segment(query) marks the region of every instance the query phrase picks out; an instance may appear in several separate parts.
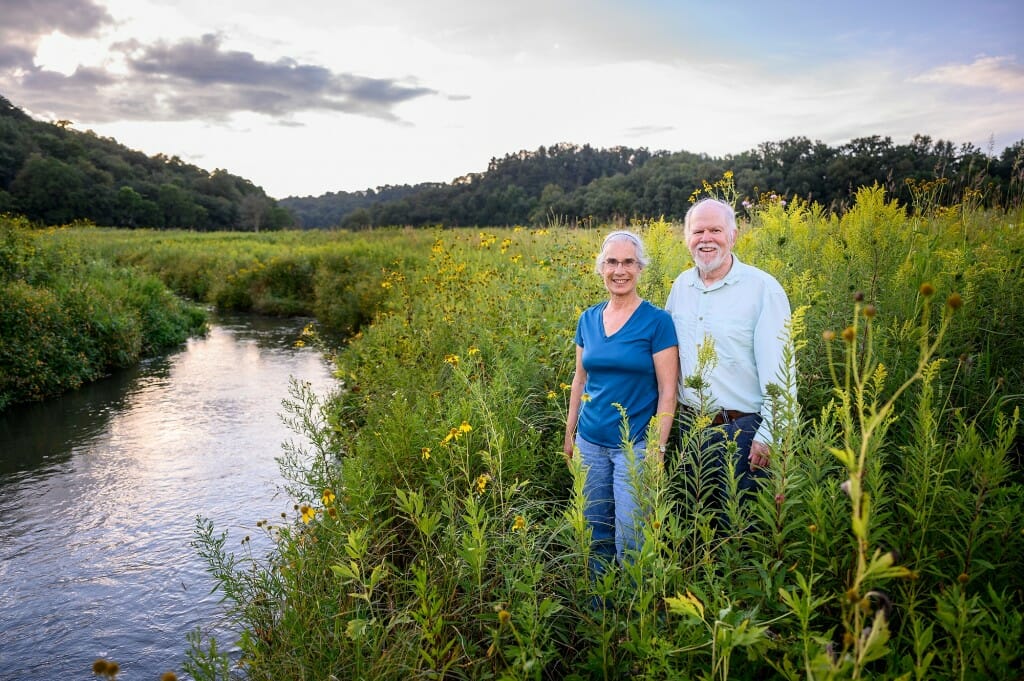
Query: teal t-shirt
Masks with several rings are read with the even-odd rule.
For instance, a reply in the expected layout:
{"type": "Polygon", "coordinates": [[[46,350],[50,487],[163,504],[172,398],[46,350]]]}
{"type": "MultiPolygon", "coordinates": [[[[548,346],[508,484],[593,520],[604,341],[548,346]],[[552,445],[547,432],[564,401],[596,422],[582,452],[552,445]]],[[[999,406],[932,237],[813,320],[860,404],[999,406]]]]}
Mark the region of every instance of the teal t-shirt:
{"type": "Polygon", "coordinates": [[[606,301],[585,309],[578,322],[575,337],[576,344],[583,348],[582,363],[587,375],[577,428],[579,436],[591,443],[612,448],[622,447],[621,416],[615,404],[619,404],[625,409],[630,428],[630,441],[635,444],[643,440],[650,421],[657,409],[658,391],[653,354],[678,345],[676,331],[671,316],[664,310],[644,301],[621,328],[609,337],[604,333],[603,312],[607,305],[606,301]]]}

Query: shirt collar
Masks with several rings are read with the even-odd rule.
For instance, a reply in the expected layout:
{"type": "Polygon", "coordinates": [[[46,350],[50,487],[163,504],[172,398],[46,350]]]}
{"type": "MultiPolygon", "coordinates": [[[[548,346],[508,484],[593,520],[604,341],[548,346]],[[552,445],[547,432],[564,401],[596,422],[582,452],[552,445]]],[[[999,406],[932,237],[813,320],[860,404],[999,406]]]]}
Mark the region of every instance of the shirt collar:
{"type": "Polygon", "coordinates": [[[713,290],[729,284],[736,284],[742,277],[743,271],[746,267],[734,253],[732,253],[733,261],[732,266],[724,278],[716,282],[709,287],[706,287],[700,277],[696,267],[691,268],[688,272],[689,276],[689,286],[703,290],[713,290]]]}

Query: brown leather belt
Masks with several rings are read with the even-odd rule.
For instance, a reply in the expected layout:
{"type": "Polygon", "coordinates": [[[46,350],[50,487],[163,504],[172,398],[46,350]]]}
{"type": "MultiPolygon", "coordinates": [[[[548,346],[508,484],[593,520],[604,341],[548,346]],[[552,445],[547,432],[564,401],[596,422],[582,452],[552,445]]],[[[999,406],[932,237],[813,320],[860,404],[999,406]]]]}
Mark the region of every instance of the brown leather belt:
{"type": "MultiPolygon", "coordinates": [[[[728,409],[723,409],[714,414],[710,425],[721,425],[746,417],[755,415],[755,413],[749,413],[728,409]]],[[[683,412],[695,417],[699,413],[691,407],[684,405],[681,408],[683,412]]]]}

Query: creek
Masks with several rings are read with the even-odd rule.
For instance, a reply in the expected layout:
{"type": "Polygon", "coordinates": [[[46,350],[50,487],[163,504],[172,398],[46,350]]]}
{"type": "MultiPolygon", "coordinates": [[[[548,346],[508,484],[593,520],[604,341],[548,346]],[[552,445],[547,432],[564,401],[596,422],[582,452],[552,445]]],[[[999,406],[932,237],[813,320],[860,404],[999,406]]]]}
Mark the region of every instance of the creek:
{"type": "Polygon", "coordinates": [[[216,532],[228,532],[226,550],[241,555],[266,555],[271,541],[256,522],[295,516],[294,503],[281,489],[283,482],[276,461],[286,440],[302,445],[304,438],[288,429],[280,420],[291,379],[308,382],[316,394],[324,397],[333,385],[330,365],[317,349],[294,346],[306,320],[242,316],[213,316],[209,335],[192,339],[175,351],[43,403],[12,406],[0,414],[0,678],[21,681],[92,680],[92,661],[102,657],[119,663],[118,681],[157,681],[166,670],[188,679],[182,670],[189,632],[200,628],[205,636],[215,635],[220,649],[230,649],[236,637],[206,565],[193,546],[197,515],[213,520],[216,532]]]}

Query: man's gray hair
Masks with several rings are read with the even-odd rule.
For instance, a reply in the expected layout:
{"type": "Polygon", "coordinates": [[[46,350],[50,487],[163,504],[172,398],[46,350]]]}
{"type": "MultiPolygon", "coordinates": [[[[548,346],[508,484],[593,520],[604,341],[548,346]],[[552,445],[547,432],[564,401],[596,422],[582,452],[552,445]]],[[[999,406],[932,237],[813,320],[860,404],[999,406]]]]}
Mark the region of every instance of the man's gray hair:
{"type": "Polygon", "coordinates": [[[712,204],[718,206],[722,211],[726,218],[727,227],[733,232],[737,232],[737,226],[735,210],[731,205],[721,200],[710,197],[706,197],[698,201],[688,209],[684,219],[684,230],[688,233],[690,229],[691,217],[698,207],[708,204],[712,204]]]}

